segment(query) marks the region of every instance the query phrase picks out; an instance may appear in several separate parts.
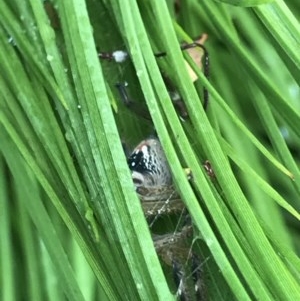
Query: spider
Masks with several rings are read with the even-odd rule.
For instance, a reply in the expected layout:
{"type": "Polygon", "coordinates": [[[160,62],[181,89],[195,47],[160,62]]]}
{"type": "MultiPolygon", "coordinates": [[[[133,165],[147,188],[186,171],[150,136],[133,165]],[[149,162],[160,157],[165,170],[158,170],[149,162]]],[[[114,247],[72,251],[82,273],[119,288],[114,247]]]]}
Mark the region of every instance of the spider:
{"type": "MultiPolygon", "coordinates": [[[[155,248],[157,253],[164,263],[172,268],[173,277],[177,290],[176,294],[179,300],[184,301],[192,300],[201,301],[207,300],[204,285],[201,266],[199,258],[190,248],[190,241],[193,236],[193,230],[189,215],[173,184],[169,166],[160,142],[156,136],[150,136],[139,143],[128,157],[128,165],[131,171],[132,179],[137,193],[141,202],[144,213],[151,228],[158,219],[162,216],[181,215],[182,225],[174,233],[156,234],[152,235],[155,248]]],[[[135,113],[140,113],[141,111],[135,102],[131,100],[126,91],[126,84],[117,83],[116,86],[124,103],[130,108],[134,108],[135,113]]],[[[128,58],[128,53],[119,50],[111,53],[99,53],[100,59],[113,60],[119,64],[128,58]]],[[[180,45],[182,50],[192,49],[199,46],[203,51],[205,59],[204,73],[208,78],[208,58],[207,51],[201,43],[205,42],[206,36],[203,41],[180,45]]],[[[177,92],[174,90],[169,93],[173,102],[179,109],[180,114],[183,119],[188,117],[184,105],[177,92]]],[[[208,103],[208,93],[204,88],[204,108],[206,108],[208,103]]],[[[165,52],[155,54],[156,57],[166,56],[165,52]]],[[[150,120],[150,116],[147,112],[144,117],[150,120]]],[[[194,55],[190,53],[194,59],[194,55]]],[[[189,71],[193,78],[191,71],[189,71]]]]}

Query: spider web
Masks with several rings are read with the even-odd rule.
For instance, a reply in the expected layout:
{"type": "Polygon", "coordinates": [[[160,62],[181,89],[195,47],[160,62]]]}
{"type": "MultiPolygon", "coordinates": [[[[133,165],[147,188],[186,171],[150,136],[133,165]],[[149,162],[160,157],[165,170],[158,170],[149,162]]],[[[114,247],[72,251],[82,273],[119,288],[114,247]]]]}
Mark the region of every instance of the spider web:
{"type": "Polygon", "coordinates": [[[152,233],[161,228],[162,234],[153,234],[152,237],[156,251],[162,262],[163,266],[165,265],[169,267],[169,274],[175,283],[176,296],[181,300],[188,300],[207,301],[203,276],[203,264],[208,260],[201,261],[199,255],[194,252],[193,247],[195,241],[193,238],[193,227],[188,212],[178,194],[173,186],[164,186],[159,188],[152,188],[140,187],[136,190],[140,198],[145,215],[152,233]]]}

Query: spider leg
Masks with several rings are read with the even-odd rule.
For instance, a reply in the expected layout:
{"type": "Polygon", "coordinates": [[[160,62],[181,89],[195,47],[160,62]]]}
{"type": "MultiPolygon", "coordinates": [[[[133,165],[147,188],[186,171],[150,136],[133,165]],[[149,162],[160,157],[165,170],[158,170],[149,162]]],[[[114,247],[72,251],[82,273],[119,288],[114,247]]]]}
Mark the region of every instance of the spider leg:
{"type": "Polygon", "coordinates": [[[196,299],[198,301],[205,301],[207,300],[205,286],[203,279],[203,272],[202,265],[198,256],[194,253],[192,253],[192,276],[194,284],[195,293],[196,299]]]}
{"type": "MultiPolygon", "coordinates": [[[[133,112],[138,116],[140,116],[147,120],[151,121],[151,117],[149,112],[147,108],[141,104],[136,102],[137,101],[132,100],[128,94],[126,87],[128,86],[128,85],[127,81],[123,83],[119,83],[115,84],[115,85],[119,92],[120,97],[123,103],[133,112]]],[[[187,119],[188,115],[184,102],[182,101],[180,96],[178,92],[174,90],[170,91],[168,91],[168,92],[173,103],[178,111],[180,116],[183,120],[187,119]]],[[[167,86],[170,87],[170,84],[168,84],[168,79],[164,77],[163,78],[167,86]]]]}
{"type": "Polygon", "coordinates": [[[111,61],[113,60],[118,63],[122,63],[123,62],[127,59],[128,55],[128,53],[122,50],[117,50],[110,53],[108,52],[99,52],[98,54],[99,58],[111,61]]]}
{"type": "Polygon", "coordinates": [[[119,94],[123,103],[132,111],[138,116],[141,116],[147,120],[151,120],[151,118],[149,112],[147,108],[141,104],[134,101],[128,95],[126,87],[128,86],[128,83],[126,82],[122,83],[118,83],[115,85],[119,92],[119,94]]]}
{"type": "MultiPolygon", "coordinates": [[[[203,72],[204,76],[209,80],[209,69],[210,65],[209,60],[209,55],[207,49],[201,44],[197,42],[193,42],[193,43],[181,45],[181,49],[184,50],[185,50],[198,47],[202,49],[204,54],[203,57],[204,57],[203,72]]],[[[204,99],[203,106],[204,109],[206,112],[209,101],[209,95],[208,91],[206,87],[204,87],[203,90],[203,101],[204,99]]]]}
{"type": "Polygon", "coordinates": [[[184,283],[185,273],[180,263],[174,259],[172,261],[173,275],[174,281],[176,285],[177,289],[177,293],[181,301],[185,301],[190,299],[188,295],[188,291],[184,283]]]}
{"type": "MultiPolygon", "coordinates": [[[[182,51],[183,51],[195,48],[201,48],[203,51],[204,62],[203,66],[203,72],[206,78],[209,79],[209,57],[208,52],[201,42],[203,44],[207,37],[204,33],[200,39],[192,43],[179,45],[182,51]]],[[[98,54],[99,58],[110,61],[114,60],[117,63],[121,63],[125,61],[130,55],[126,52],[121,50],[117,50],[112,52],[99,52],[98,54]]],[[[184,119],[188,118],[188,114],[185,105],[180,96],[178,92],[174,89],[170,89],[169,94],[173,102],[179,110],[180,116],[184,119]]],[[[132,109],[138,113],[142,110],[136,106],[133,101],[130,100],[128,96],[125,88],[127,84],[118,84],[116,85],[125,104],[132,109]]],[[[204,86],[203,91],[203,104],[204,110],[206,110],[209,102],[209,95],[208,91],[204,86]]],[[[148,120],[151,120],[149,112],[145,113],[146,109],[142,109],[143,113],[142,116],[148,120]]],[[[157,57],[162,57],[167,55],[167,52],[160,52],[153,54],[157,57]]],[[[170,84],[168,79],[164,76],[164,81],[168,87],[173,87],[170,84]]]]}
{"type": "Polygon", "coordinates": [[[203,273],[200,262],[199,258],[196,254],[192,253],[188,262],[184,261],[184,262],[180,261],[175,255],[172,259],[172,263],[173,275],[174,281],[177,287],[177,295],[181,301],[205,301],[207,300],[205,288],[203,280],[203,273]]]}
{"type": "Polygon", "coordinates": [[[188,113],[184,102],[181,97],[179,93],[174,87],[170,79],[162,74],[164,82],[168,90],[169,95],[174,105],[180,116],[183,120],[186,120],[188,117],[188,113]]]}
{"type": "MultiPolygon", "coordinates": [[[[206,47],[197,41],[195,41],[195,42],[187,44],[181,44],[180,47],[182,51],[183,51],[194,48],[201,48],[203,51],[204,62],[203,66],[203,72],[206,78],[209,79],[209,66],[210,68],[209,59],[209,55],[207,50],[206,47]]],[[[209,102],[209,95],[208,91],[204,86],[203,91],[203,97],[204,101],[203,104],[204,110],[206,110],[209,102]]],[[[156,58],[157,57],[162,57],[167,55],[167,53],[165,52],[155,53],[156,58]]],[[[206,38],[205,36],[205,38],[204,41],[206,38]]]]}

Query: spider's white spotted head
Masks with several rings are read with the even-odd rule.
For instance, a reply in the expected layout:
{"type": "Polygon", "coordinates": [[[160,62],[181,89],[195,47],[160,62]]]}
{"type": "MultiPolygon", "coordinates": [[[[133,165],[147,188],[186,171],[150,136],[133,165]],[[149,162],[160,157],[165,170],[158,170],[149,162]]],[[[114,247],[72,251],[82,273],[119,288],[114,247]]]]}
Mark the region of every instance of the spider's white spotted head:
{"type": "Polygon", "coordinates": [[[162,148],[161,144],[157,138],[152,137],[142,141],[133,151],[128,160],[128,165],[132,172],[132,178],[134,183],[136,187],[158,187],[171,185],[172,181],[170,170],[169,166],[162,148]]]}

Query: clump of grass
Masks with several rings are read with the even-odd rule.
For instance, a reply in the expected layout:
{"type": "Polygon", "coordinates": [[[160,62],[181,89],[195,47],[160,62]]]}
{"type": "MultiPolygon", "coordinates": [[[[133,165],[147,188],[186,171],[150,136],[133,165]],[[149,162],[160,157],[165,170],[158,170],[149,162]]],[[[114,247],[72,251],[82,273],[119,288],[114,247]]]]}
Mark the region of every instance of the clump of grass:
{"type": "MultiPolygon", "coordinates": [[[[296,300],[300,299],[298,250],[299,202],[298,138],[299,61],[298,51],[300,42],[297,9],[290,9],[281,1],[250,8],[232,6],[210,1],[183,1],[175,10],[172,2],[142,1],[138,4],[131,1],[72,1],[39,2],[32,0],[25,3],[18,1],[0,3],[0,25],[1,105],[0,110],[1,160],[0,197],[1,227],[1,300],[41,300],[46,298],[60,300],[174,300],[167,285],[138,199],[135,193],[121,143],[121,138],[134,143],[148,135],[153,130],[152,125],[127,111],[120,103],[114,85],[119,80],[128,81],[130,95],[148,107],[155,128],[170,163],[175,184],[192,217],[203,258],[209,258],[204,265],[209,300],[296,300]],[[187,76],[182,53],[178,46],[181,40],[188,41],[204,32],[210,35],[206,45],[209,51],[211,64],[210,82],[198,71],[199,80],[194,86],[187,76]],[[185,122],[181,122],[173,107],[161,77],[161,71],[168,74],[184,100],[190,118],[185,122]],[[109,51],[122,48],[130,53],[130,59],[121,66],[111,62],[99,62],[96,50],[109,51]],[[211,100],[206,113],[201,106],[201,93],[203,85],[209,90],[211,100]],[[215,179],[208,178],[201,164],[208,159],[215,173],[215,179]],[[190,183],[186,178],[182,167],[190,167],[194,176],[190,183]],[[168,55],[162,61],[152,56],[155,51],[166,51],[168,55]]],[[[254,4],[245,0],[243,6],[254,4]]]]}

